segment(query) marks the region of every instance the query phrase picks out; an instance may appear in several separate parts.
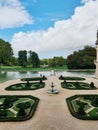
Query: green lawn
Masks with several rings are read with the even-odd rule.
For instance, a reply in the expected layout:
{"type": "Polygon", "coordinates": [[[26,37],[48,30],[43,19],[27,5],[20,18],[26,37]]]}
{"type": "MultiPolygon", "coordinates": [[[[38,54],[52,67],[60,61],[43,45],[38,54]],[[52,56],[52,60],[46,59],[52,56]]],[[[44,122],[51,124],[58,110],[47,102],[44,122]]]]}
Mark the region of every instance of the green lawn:
{"type": "Polygon", "coordinates": [[[10,71],[43,71],[47,70],[45,71],[49,70],[53,70],[57,71],[62,70],[67,70],[68,69],[66,65],[65,66],[59,67],[60,66],[54,67],[45,67],[33,68],[31,67],[23,68],[19,66],[1,66],[1,70],[10,71]]]}

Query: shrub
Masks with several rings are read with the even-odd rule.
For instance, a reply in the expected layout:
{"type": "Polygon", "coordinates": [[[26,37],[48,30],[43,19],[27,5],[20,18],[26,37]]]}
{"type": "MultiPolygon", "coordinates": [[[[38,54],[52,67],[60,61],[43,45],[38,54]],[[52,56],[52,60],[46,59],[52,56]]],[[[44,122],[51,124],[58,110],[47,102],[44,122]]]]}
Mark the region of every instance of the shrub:
{"type": "Polygon", "coordinates": [[[77,113],[77,114],[82,115],[86,115],[86,114],[83,107],[81,106],[80,105],[77,113]]]}
{"type": "Polygon", "coordinates": [[[19,117],[27,115],[26,114],[25,109],[22,107],[21,107],[18,112],[17,115],[19,117]]]}
{"type": "Polygon", "coordinates": [[[0,117],[6,117],[7,115],[7,111],[3,109],[1,110],[0,111],[0,117]]]}
{"type": "Polygon", "coordinates": [[[98,107],[98,97],[96,97],[91,103],[93,106],[98,107]]]}
{"type": "Polygon", "coordinates": [[[61,80],[65,79],[64,78],[62,75],[58,78],[61,80]]]}
{"type": "Polygon", "coordinates": [[[95,87],[93,82],[91,82],[90,85],[91,88],[94,88],[95,87]]]}
{"type": "Polygon", "coordinates": [[[5,109],[12,107],[13,104],[12,103],[9,98],[5,98],[4,102],[3,103],[4,110],[5,109]]]}
{"type": "Polygon", "coordinates": [[[22,103],[19,103],[15,106],[18,108],[22,108],[26,109],[30,107],[31,107],[31,106],[30,102],[26,102],[22,103]]]}

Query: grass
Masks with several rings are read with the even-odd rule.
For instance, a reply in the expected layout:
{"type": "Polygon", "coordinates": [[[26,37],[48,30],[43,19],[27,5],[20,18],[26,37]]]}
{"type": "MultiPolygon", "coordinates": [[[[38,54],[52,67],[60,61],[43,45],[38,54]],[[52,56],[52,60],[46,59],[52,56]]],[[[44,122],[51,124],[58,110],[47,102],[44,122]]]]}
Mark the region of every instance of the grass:
{"type": "Polygon", "coordinates": [[[67,70],[68,69],[66,65],[61,67],[60,66],[54,67],[44,67],[34,68],[30,67],[24,68],[20,66],[1,66],[1,70],[10,71],[46,71],[50,70],[48,71],[53,70],[58,71],[63,70],[67,70]]]}

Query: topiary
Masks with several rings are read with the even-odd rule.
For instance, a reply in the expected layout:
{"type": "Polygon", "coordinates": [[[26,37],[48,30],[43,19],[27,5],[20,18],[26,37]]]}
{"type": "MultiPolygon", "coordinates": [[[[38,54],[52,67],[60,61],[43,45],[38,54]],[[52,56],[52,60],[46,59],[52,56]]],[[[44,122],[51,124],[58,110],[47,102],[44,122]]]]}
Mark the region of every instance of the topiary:
{"type": "Polygon", "coordinates": [[[9,98],[5,98],[4,102],[3,103],[4,110],[5,109],[12,107],[13,104],[12,103],[9,98]]]}
{"type": "Polygon", "coordinates": [[[26,114],[25,109],[22,107],[21,106],[17,114],[18,117],[25,116],[26,114]]]}
{"type": "Polygon", "coordinates": [[[2,109],[1,111],[0,109],[0,117],[6,117],[8,115],[7,110],[2,109]]]}
{"type": "Polygon", "coordinates": [[[93,82],[90,83],[90,88],[94,88],[95,87],[93,82]]]}
{"type": "Polygon", "coordinates": [[[83,107],[81,106],[79,106],[79,108],[77,112],[79,115],[86,115],[86,112],[85,112],[83,107]]]}

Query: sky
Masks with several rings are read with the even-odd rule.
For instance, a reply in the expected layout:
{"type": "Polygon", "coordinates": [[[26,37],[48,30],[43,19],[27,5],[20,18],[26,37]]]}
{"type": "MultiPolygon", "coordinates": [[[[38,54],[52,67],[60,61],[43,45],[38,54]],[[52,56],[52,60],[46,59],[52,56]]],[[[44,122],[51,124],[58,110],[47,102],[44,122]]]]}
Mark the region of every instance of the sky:
{"type": "Polygon", "coordinates": [[[62,56],[66,58],[66,57],[74,52],[84,48],[84,46],[88,45],[96,47],[95,46],[96,39],[96,35],[98,28],[98,0],[0,0],[0,38],[10,43],[13,49],[14,55],[15,56],[17,57],[19,51],[21,50],[34,51],[38,54],[40,59],[47,58],[52,58],[55,56],[62,56]]]}

